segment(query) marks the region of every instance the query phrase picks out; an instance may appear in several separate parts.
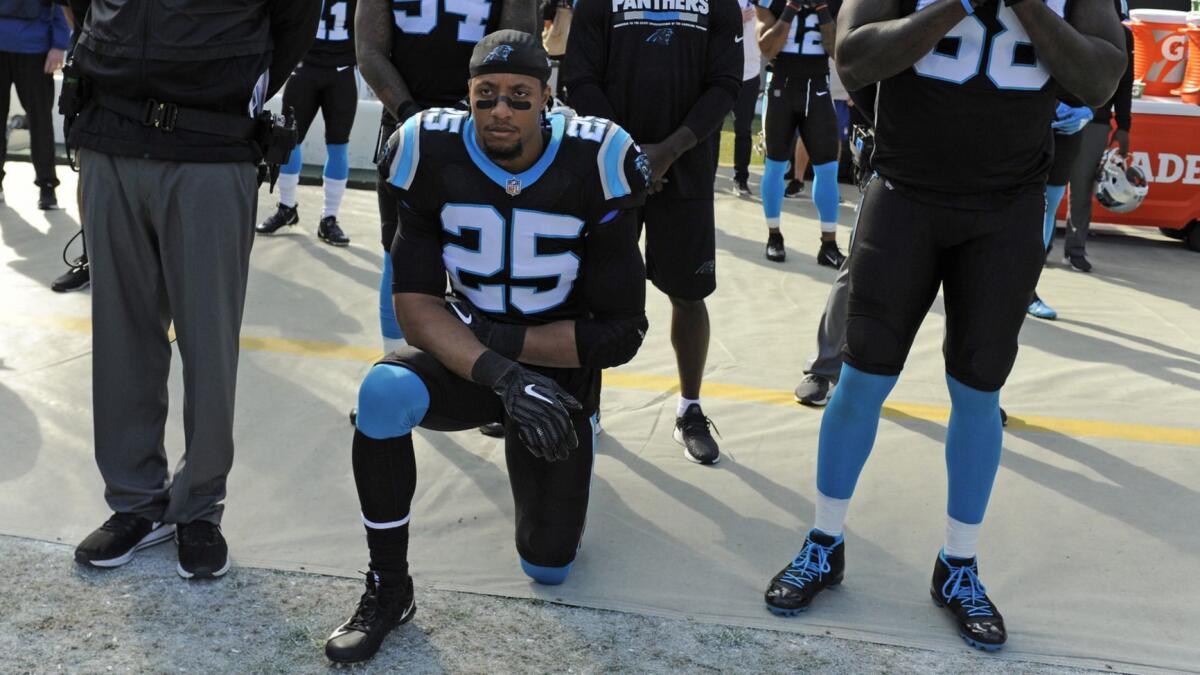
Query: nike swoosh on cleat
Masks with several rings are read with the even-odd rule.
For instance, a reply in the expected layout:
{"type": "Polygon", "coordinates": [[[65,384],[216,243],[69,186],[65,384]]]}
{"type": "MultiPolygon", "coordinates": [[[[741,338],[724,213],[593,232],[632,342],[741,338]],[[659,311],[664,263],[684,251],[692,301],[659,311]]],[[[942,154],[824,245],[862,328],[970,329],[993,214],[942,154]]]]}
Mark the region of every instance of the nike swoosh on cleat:
{"type": "Polygon", "coordinates": [[[549,404],[553,405],[554,402],[542,395],[537,392],[534,387],[537,385],[532,384],[528,384],[524,389],[525,394],[545,402],[549,404]]]}
{"type": "Polygon", "coordinates": [[[470,326],[473,320],[473,317],[469,315],[463,315],[455,304],[450,304],[451,308],[464,324],[470,326]]]}

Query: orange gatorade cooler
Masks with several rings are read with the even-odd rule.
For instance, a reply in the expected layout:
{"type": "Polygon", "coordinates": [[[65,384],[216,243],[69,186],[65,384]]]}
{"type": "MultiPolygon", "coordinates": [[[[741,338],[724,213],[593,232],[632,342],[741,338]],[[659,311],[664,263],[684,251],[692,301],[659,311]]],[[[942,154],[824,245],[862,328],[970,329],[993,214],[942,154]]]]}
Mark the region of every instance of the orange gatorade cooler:
{"type": "Polygon", "coordinates": [[[1200,12],[1190,12],[1187,17],[1188,25],[1185,32],[1188,42],[1188,63],[1185,73],[1185,77],[1183,85],[1178,92],[1185,103],[1200,104],[1200,12]]]}
{"type": "Polygon", "coordinates": [[[1184,32],[1187,27],[1187,13],[1182,11],[1143,9],[1135,9],[1130,12],[1132,29],[1135,39],[1134,64],[1134,78],[1145,83],[1144,95],[1166,96],[1183,84],[1187,61],[1187,37],[1184,32]]]}

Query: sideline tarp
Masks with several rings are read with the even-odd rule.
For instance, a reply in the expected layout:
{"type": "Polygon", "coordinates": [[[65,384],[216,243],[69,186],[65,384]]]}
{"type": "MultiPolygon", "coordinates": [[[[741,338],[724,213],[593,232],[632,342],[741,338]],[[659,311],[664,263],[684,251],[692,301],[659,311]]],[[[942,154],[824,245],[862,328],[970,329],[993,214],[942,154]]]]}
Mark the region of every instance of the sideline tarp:
{"type": "MultiPolygon", "coordinates": [[[[845,637],[943,650],[966,649],[927,595],[933,560],[941,543],[945,495],[942,423],[935,417],[948,402],[940,363],[941,309],[937,302],[920,335],[852,507],[847,538],[847,581],[797,619],[779,619],[765,612],[760,597],[767,580],[793,556],[812,517],[818,413],[786,402],[807,358],[833,271],[814,265],[817,229],[810,202],[790,202],[783,226],[792,250],[784,266],[765,261],[760,211],[756,201],[718,199],[719,291],[709,304],[714,328],[707,375],[711,386],[705,410],[720,427],[723,459],[715,468],[688,463],[670,436],[675,404],[666,301],[651,292],[651,332],[637,360],[609,377],[588,528],[578,563],[563,587],[537,588],[521,575],[512,543],[512,505],[500,444],[475,433],[417,433],[419,491],[413,514],[412,565],[418,584],[714,622],[845,637]]],[[[1011,627],[1010,645],[999,657],[1136,670],[1200,668],[1200,530],[1200,423],[1200,324],[1197,255],[1161,238],[1101,236],[1088,245],[1098,273],[1074,274],[1052,264],[1039,291],[1064,316],[1058,323],[1027,321],[1021,357],[1003,399],[1011,415],[1053,417],[1046,430],[1010,429],[982,543],[980,572],[1011,627]],[[1186,430],[1156,442],[1161,429],[1186,430]]],[[[303,226],[256,241],[238,391],[237,456],[223,525],[238,564],[351,575],[365,566],[365,546],[350,472],[348,411],[376,343],[379,251],[372,193],[350,193],[342,221],[355,243],[346,251],[324,247],[312,237],[319,191],[301,188],[303,226]]],[[[69,212],[38,213],[23,192],[1,208],[0,300],[0,532],[73,543],[107,516],[91,451],[89,296],[55,295],[45,287],[61,270],[57,253],[75,225],[69,212]]],[[[166,442],[174,458],[182,446],[179,361],[175,362],[166,442]]],[[[13,166],[13,186],[27,167],[13,166]]]]}

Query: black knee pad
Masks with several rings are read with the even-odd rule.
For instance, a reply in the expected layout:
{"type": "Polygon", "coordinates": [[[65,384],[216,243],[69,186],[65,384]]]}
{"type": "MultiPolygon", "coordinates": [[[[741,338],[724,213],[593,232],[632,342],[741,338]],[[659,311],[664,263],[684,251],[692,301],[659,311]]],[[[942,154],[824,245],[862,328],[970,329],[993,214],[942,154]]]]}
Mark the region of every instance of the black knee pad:
{"type": "Polygon", "coordinates": [[[1005,342],[994,342],[961,346],[952,345],[948,339],[943,349],[947,372],[960,382],[972,388],[984,391],[997,391],[1003,386],[1015,363],[1019,345],[1015,341],[1005,342]]]}

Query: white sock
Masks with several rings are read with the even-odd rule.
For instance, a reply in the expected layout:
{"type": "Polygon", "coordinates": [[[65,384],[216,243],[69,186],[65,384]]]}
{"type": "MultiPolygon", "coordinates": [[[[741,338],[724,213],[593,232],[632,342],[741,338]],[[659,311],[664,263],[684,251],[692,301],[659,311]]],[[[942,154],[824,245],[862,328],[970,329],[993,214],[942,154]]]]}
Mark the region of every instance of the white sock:
{"type": "Polygon", "coordinates": [[[700,405],[700,399],[688,399],[681,396],[678,403],[677,410],[677,417],[681,417],[692,404],[700,405]]]}
{"type": "Polygon", "coordinates": [[[820,222],[820,228],[822,233],[835,233],[837,230],[837,222],[832,223],[820,222]]]}
{"type": "Polygon", "coordinates": [[[944,550],[945,556],[957,558],[971,558],[975,557],[982,524],[967,524],[947,516],[944,550]]]}
{"type": "Polygon", "coordinates": [[[393,352],[407,345],[407,341],[403,338],[398,339],[383,337],[383,346],[385,355],[393,352]]]}
{"type": "Polygon", "coordinates": [[[817,490],[816,507],[816,512],[814,528],[835,537],[843,535],[845,522],[847,517],[850,499],[839,499],[828,496],[817,490]]]}
{"type": "Polygon", "coordinates": [[[332,179],[328,177],[323,177],[324,189],[324,209],[322,217],[335,216],[338,214],[342,200],[346,190],[347,180],[343,179],[339,180],[332,179]]]}
{"type": "Polygon", "coordinates": [[[280,173],[277,180],[277,185],[279,189],[279,203],[285,206],[292,207],[296,207],[296,190],[299,183],[300,175],[280,173]]]}
{"type": "Polygon", "coordinates": [[[780,230],[780,224],[781,220],[778,216],[773,218],[765,218],[767,226],[770,230],[780,230]]]}

